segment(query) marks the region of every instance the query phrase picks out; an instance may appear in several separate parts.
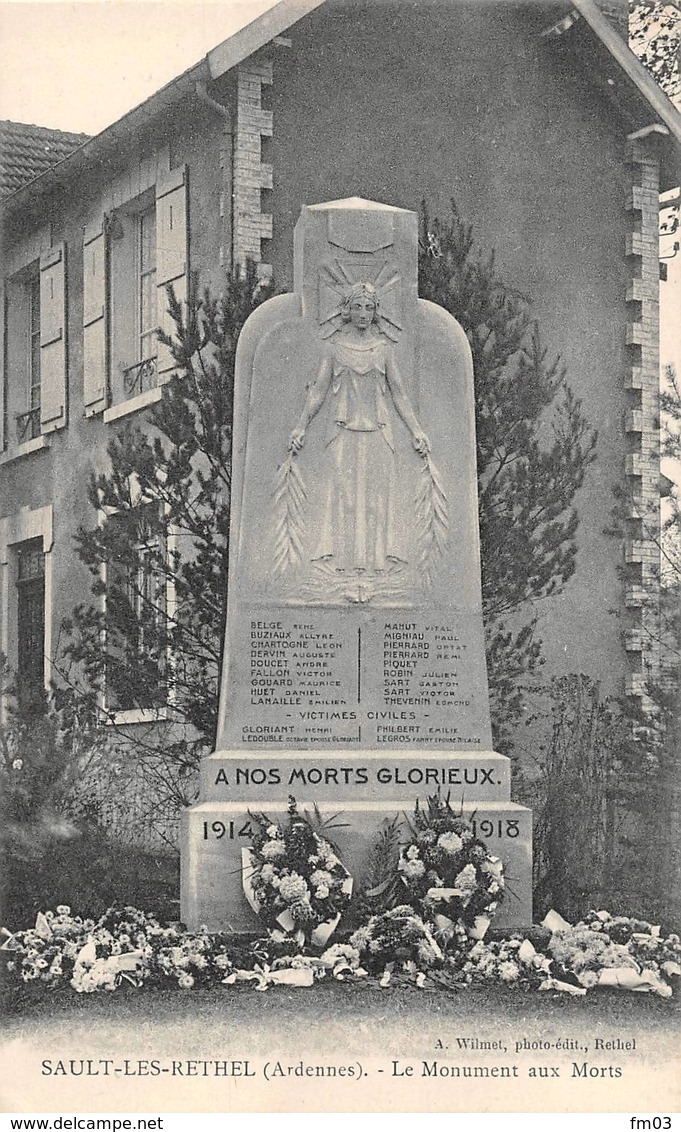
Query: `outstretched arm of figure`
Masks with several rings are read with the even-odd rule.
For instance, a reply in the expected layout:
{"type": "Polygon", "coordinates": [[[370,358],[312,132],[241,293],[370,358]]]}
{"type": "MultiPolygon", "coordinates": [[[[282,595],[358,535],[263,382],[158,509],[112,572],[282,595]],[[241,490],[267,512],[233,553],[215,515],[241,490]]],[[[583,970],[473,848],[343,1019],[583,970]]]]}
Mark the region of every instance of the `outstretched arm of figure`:
{"type": "Polygon", "coordinates": [[[328,392],[332,375],[332,359],[327,355],[322,362],[315,381],[310,388],[299,420],[289,439],[289,448],[294,454],[300,451],[304,444],[306,430],[310,423],[322,406],[328,392]]]}
{"type": "Polygon", "coordinates": [[[389,354],[386,359],[386,376],[395,408],[411,434],[414,447],[420,455],[425,456],[430,452],[430,445],[428,437],[422,428],[415,414],[403,385],[397,366],[393,358],[389,354]]]}

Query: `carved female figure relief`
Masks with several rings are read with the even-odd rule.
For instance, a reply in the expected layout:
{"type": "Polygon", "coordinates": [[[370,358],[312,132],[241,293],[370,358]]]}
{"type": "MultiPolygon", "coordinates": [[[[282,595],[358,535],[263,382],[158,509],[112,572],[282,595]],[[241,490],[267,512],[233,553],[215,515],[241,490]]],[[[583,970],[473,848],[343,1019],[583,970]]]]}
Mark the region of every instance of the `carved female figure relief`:
{"type": "Polygon", "coordinates": [[[342,328],[330,339],[314,383],[310,387],[300,417],[289,438],[289,459],[283,467],[293,479],[286,487],[292,490],[302,516],[307,496],[301,477],[294,468],[295,458],[305,445],[309,426],[323,407],[327,414],[321,504],[314,540],[307,546],[305,555],[313,569],[307,573],[306,599],[364,602],[402,599],[414,584],[414,563],[409,563],[404,544],[405,525],[419,518],[398,513],[396,494],[396,449],[393,419],[397,414],[410,434],[413,447],[427,467],[427,479],[433,470],[429,440],[416,416],[401,379],[390,344],[378,328],[379,297],[372,283],[358,282],[346,289],[341,307],[342,328]]]}

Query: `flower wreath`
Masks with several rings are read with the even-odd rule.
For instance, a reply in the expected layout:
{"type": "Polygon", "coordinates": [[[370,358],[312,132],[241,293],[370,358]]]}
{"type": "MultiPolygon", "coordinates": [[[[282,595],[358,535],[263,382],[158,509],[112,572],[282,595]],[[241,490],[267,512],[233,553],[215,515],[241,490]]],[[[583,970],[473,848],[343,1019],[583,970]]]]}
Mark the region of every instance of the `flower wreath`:
{"type": "Polygon", "coordinates": [[[262,814],[250,815],[257,828],[251,848],[242,850],[244,892],[249,902],[271,931],[281,928],[296,935],[301,945],[307,938],[316,946],[323,946],[333,932],[349,902],[352,890],[352,879],[330,842],[316,832],[307,818],[298,812],[295,799],[290,797],[287,823],[272,821],[262,814]]]}
{"type": "Polygon", "coordinates": [[[411,823],[412,839],[400,849],[399,873],[415,904],[426,919],[434,919],[437,928],[445,929],[457,924],[465,927],[468,934],[478,938],[483,935],[504,894],[503,864],[475,834],[470,822],[454,812],[447,801],[435,796],[429,798],[425,809],[417,803],[411,823]]]}

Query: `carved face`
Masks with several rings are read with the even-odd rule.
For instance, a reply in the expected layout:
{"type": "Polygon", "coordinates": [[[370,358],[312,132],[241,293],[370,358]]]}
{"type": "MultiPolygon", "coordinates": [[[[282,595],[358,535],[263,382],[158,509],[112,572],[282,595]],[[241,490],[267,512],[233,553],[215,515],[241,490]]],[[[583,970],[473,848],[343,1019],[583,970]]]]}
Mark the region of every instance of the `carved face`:
{"type": "Polygon", "coordinates": [[[369,296],[362,294],[353,298],[350,304],[350,321],[352,325],[358,329],[367,329],[374,320],[376,312],[376,305],[374,300],[369,296]]]}

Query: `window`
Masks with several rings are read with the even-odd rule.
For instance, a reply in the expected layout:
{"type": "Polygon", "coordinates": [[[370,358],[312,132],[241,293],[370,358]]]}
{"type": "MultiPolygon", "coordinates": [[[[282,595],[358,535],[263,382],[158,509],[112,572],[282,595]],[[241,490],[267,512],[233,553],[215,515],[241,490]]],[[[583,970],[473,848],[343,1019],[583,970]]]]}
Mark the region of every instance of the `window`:
{"type": "Polygon", "coordinates": [[[111,363],[110,386],[110,404],[116,405],[134,398],[156,386],[157,329],[158,325],[156,288],[156,209],[154,193],[150,191],[116,210],[109,218],[106,230],[108,247],[109,301],[108,335],[111,363]]]}
{"type": "Polygon", "coordinates": [[[16,548],[17,558],[16,582],[17,594],[17,659],[18,693],[20,705],[24,711],[43,701],[45,661],[45,558],[42,538],[27,541],[16,548]]]}
{"type": "Polygon", "coordinates": [[[155,206],[141,214],[139,218],[138,231],[139,257],[138,309],[140,342],[140,359],[144,361],[151,359],[156,359],[158,322],[157,308],[156,261],[156,215],[155,206]]]}
{"type": "Polygon", "coordinates": [[[8,445],[15,448],[37,438],[41,432],[41,372],[40,283],[39,264],[36,262],[9,282],[8,288],[7,333],[7,366],[8,376],[7,389],[9,426],[8,445]]]}
{"type": "Polygon", "coordinates": [[[135,299],[135,307],[129,337],[134,346],[132,358],[126,356],[123,366],[123,398],[130,399],[157,387],[158,319],[158,309],[156,271],[156,207],[154,203],[140,212],[133,211],[123,226],[124,238],[129,245],[120,249],[126,270],[130,271],[135,299]]]}
{"type": "Polygon", "coordinates": [[[158,340],[158,327],[172,335],[176,328],[167,313],[165,287],[171,283],[179,300],[186,301],[188,260],[187,201],[187,175],[185,167],[179,167],[138,196],[122,203],[84,231],[83,251],[84,311],[84,400],[86,416],[104,411],[104,421],[115,419],[160,399],[160,386],[171,377],[175,364],[169,351],[158,340]]]}
{"type": "Polygon", "coordinates": [[[41,383],[40,332],[40,283],[39,276],[35,275],[28,284],[28,330],[27,335],[29,347],[28,372],[28,410],[25,416],[26,424],[19,437],[20,441],[26,438],[24,433],[28,433],[28,438],[33,439],[40,434],[41,383]]]}
{"type": "Polygon", "coordinates": [[[158,318],[158,309],[156,271],[156,209],[155,204],[140,213],[135,222],[135,246],[136,334],[139,344],[137,355],[139,360],[124,370],[124,392],[126,397],[138,396],[157,386],[158,318]]]}
{"type": "MultiPolygon", "coordinates": [[[[44,707],[44,690],[52,648],[53,513],[52,505],[35,509],[24,508],[0,520],[0,653],[6,657],[11,671],[15,677],[21,706],[30,709],[44,707]]],[[[0,697],[0,719],[4,718],[8,704],[0,697]]]]}
{"type": "Polygon", "coordinates": [[[153,504],[139,506],[124,514],[114,514],[107,519],[106,542],[108,546],[108,559],[106,565],[106,711],[123,712],[158,708],[165,705],[168,634],[166,619],[166,577],[165,568],[166,540],[163,520],[153,504]]]}
{"type": "Polygon", "coordinates": [[[4,326],[5,334],[4,357],[5,364],[4,397],[5,443],[8,450],[2,461],[46,445],[46,441],[39,438],[65,425],[67,401],[65,336],[66,306],[64,245],[57,245],[5,281],[4,326]]]}

